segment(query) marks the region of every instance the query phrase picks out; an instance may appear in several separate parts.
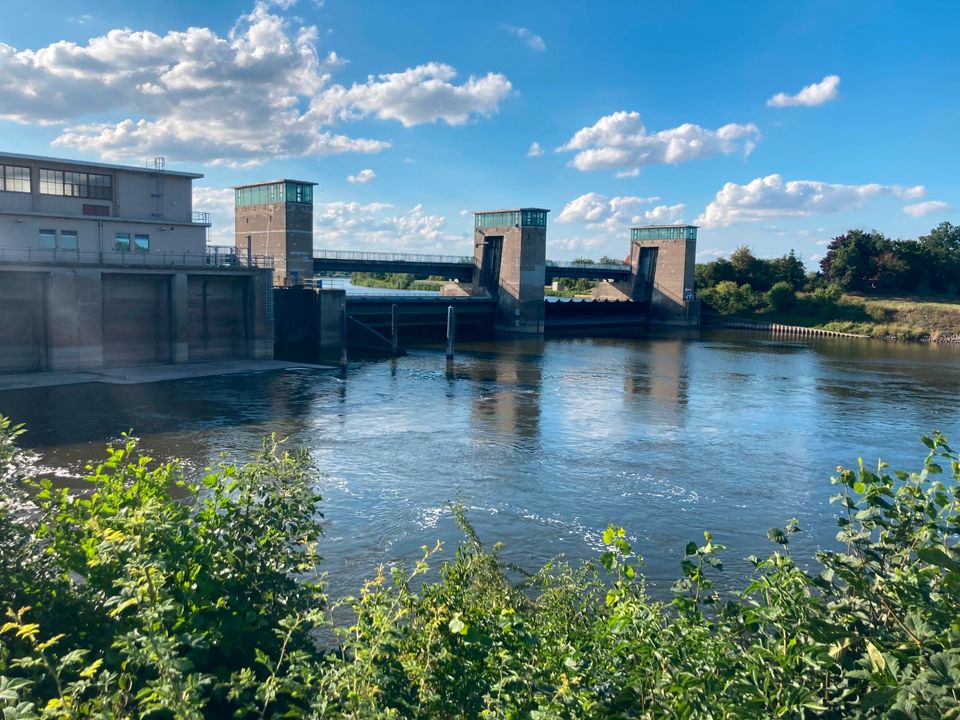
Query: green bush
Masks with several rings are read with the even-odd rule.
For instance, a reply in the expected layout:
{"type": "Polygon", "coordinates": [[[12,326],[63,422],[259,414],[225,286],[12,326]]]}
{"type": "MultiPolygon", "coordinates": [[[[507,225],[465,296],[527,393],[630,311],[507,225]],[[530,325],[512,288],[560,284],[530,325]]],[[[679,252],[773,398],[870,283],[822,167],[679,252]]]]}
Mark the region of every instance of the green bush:
{"type": "Polygon", "coordinates": [[[767,297],[768,304],[770,308],[776,311],[781,312],[791,309],[796,305],[797,297],[795,290],[789,283],[780,281],[774,284],[768,292],[767,297]]]}
{"type": "Polygon", "coordinates": [[[923,439],[930,450],[919,473],[838,469],[839,549],[821,552],[817,569],[794,560],[789,549],[797,522],[767,532],[776,549],[767,559],[751,558],[754,570],[739,594],[719,594],[712,582],[722,569],[723,548],[706,532],[702,543],[687,543],[672,601],[653,600],[647,593],[641,563],[622,528],[607,528],[599,561],[573,566],[555,561],[530,576],[503,567],[497,545],[486,549],[458,507],[453,508],[467,538],[434,580],[423,580],[442,548],[427,548],[412,567],[379,568],[355,598],[342,598],[328,608],[317,579],[317,497],[306,455],[283,452],[273,440],[241,468],[226,463],[193,482],[179,463],[154,463],[129,440],[90,473],[90,491],[75,496],[41,481],[29,499],[22,494],[24,463],[13,442],[14,427],[0,421],[0,470],[5,499],[0,508],[0,542],[4,551],[0,595],[10,619],[0,630],[0,705],[6,718],[61,717],[540,718],[960,718],[960,458],[939,434],[923,439]]]}
{"type": "Polygon", "coordinates": [[[716,311],[722,314],[733,314],[756,310],[765,304],[764,294],[754,292],[749,284],[738,285],[732,281],[721,281],[711,288],[700,291],[701,299],[716,311]]]}

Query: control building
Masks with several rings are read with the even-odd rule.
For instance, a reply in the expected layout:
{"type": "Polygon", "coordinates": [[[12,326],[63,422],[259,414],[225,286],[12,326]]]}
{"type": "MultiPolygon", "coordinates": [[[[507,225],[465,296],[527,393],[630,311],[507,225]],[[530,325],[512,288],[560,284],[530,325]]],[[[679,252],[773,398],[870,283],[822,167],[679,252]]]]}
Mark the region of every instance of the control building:
{"type": "Polygon", "coordinates": [[[235,245],[237,254],[242,257],[261,255],[274,257],[274,285],[279,286],[300,285],[313,277],[313,188],[317,183],[285,179],[235,187],[235,245]]]}
{"type": "Polygon", "coordinates": [[[164,161],[157,157],[147,168],[0,152],[0,372],[59,370],[91,370],[104,367],[228,359],[272,357],[272,286],[269,258],[238,258],[231,249],[207,248],[208,215],[192,210],[192,182],[202,174],[166,171],[164,161]]]}
{"type": "Polygon", "coordinates": [[[0,249],[7,257],[29,255],[34,250],[45,256],[80,262],[104,262],[103,258],[136,262],[146,256],[185,254],[201,258],[205,255],[209,215],[192,209],[192,182],[203,174],[167,171],[159,158],[144,168],[0,152],[0,249]]]}

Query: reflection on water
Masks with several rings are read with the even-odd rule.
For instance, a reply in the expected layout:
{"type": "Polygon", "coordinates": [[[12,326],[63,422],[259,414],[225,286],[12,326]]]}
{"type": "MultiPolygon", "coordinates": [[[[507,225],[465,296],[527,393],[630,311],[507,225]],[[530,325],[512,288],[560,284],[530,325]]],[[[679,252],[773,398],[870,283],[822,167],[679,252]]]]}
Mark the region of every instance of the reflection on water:
{"type": "Polygon", "coordinates": [[[441,347],[415,348],[407,358],[352,365],[347,372],[300,370],[131,386],[72,386],[0,393],[0,411],[30,426],[24,443],[43,452],[50,463],[77,474],[84,461],[101,457],[103,443],[132,428],[155,457],[186,457],[202,466],[224,454],[240,458],[271,431],[309,448],[322,476],[326,563],[332,592],[354,591],[377,562],[409,557],[438,538],[450,545],[459,538],[445,503],[458,498],[472,509],[471,517],[484,538],[506,541],[505,557],[532,568],[560,552],[576,558],[593,557],[608,522],[627,526],[647,560],[650,578],[661,582],[676,577],[683,546],[709,528],[728,548],[728,575],[743,571],[745,555],[769,551],[765,530],[794,516],[801,520],[800,552],[808,556],[834,538],[829,478],[837,464],[885,459],[915,468],[924,452],[917,435],[935,428],[960,437],[960,418],[955,402],[960,383],[960,349],[828,339],[787,341],[730,332],[705,332],[697,339],[666,335],[626,339],[531,339],[459,345],[456,360],[446,361],[441,347]]]}

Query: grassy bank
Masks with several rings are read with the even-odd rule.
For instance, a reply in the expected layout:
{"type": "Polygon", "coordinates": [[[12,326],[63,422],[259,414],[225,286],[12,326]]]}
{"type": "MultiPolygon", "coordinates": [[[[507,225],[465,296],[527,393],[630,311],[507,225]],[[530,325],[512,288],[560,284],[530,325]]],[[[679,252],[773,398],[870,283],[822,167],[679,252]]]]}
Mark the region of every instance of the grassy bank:
{"type": "Polygon", "coordinates": [[[455,506],[465,539],[451,556],[426,545],[418,562],[376,568],[355,597],[329,600],[323,592],[318,481],[305,452],[286,452],[270,439],[246,466],[221,464],[196,477],[189,464],[155,462],[128,440],[89,471],[89,493],[28,482],[28,462],[15,447],[16,431],[0,417],[0,609],[8,615],[0,630],[0,710],[5,718],[363,718],[523,718],[560,720],[622,718],[888,718],[923,720],[960,718],[960,459],[939,434],[923,440],[930,450],[918,473],[839,469],[836,478],[840,546],[795,563],[790,551],[797,521],[766,531],[773,550],[767,558],[749,558],[753,569],[738,592],[719,593],[712,582],[723,569],[724,548],[708,533],[686,545],[672,602],[648,596],[639,559],[622,528],[608,527],[596,562],[573,566],[559,560],[529,574],[500,562],[498,545],[486,547],[455,506]]]}
{"type": "Polygon", "coordinates": [[[720,317],[728,316],[757,321],[816,328],[838,332],[858,334],[876,338],[915,341],[950,342],[960,341],[960,300],[955,299],[914,297],[880,297],[822,292],[791,294],[779,298],[769,293],[754,293],[741,287],[724,295],[712,288],[702,293],[703,300],[719,312],[720,317]]]}

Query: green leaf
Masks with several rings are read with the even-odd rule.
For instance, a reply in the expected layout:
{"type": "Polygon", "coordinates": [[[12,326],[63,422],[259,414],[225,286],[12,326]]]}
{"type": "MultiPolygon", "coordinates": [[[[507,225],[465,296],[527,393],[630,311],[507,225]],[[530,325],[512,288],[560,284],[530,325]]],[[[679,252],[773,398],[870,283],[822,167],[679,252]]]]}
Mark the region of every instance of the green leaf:
{"type": "Polygon", "coordinates": [[[696,543],[692,542],[688,542],[685,548],[685,556],[693,556],[697,554],[697,547],[696,543]]]}
{"type": "Polygon", "coordinates": [[[943,548],[935,547],[922,547],[917,550],[917,557],[924,562],[949,570],[960,571],[960,563],[949,556],[943,548]]]}
{"type": "Polygon", "coordinates": [[[865,641],[867,653],[871,663],[874,672],[883,672],[886,667],[886,662],[881,652],[869,639],[865,641]]]}

